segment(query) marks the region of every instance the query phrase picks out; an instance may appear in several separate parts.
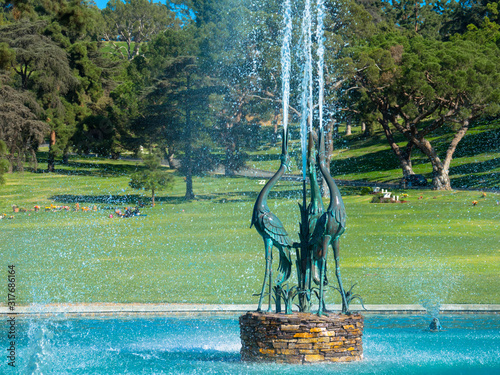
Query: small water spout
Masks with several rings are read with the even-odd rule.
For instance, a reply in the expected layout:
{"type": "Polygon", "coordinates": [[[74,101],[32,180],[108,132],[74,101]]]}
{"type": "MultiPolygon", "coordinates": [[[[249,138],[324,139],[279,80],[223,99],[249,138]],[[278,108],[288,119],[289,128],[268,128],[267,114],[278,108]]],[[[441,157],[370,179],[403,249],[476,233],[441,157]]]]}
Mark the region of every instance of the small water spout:
{"type": "Polygon", "coordinates": [[[29,359],[26,370],[26,373],[31,374],[43,374],[44,369],[50,365],[52,355],[51,348],[51,341],[53,338],[53,332],[44,324],[40,325],[34,323],[30,328],[30,334],[32,343],[30,346],[29,359]]]}
{"type": "Polygon", "coordinates": [[[438,318],[433,318],[429,326],[429,330],[433,332],[441,331],[442,329],[442,327],[438,318]]]}
{"type": "Polygon", "coordinates": [[[439,317],[440,309],[440,303],[436,301],[427,300],[423,300],[421,303],[423,307],[427,310],[427,315],[431,317],[432,319],[429,325],[429,330],[432,332],[437,332],[442,330],[442,327],[438,317],[439,317]]]}

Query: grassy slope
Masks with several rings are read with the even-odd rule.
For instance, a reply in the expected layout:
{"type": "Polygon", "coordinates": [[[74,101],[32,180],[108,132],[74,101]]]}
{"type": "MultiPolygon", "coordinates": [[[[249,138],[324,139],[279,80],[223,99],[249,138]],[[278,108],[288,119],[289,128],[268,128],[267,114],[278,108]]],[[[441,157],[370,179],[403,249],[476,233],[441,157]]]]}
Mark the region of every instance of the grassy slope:
{"type": "MultiPolygon", "coordinates": [[[[14,220],[0,220],[2,239],[0,249],[1,269],[15,263],[18,276],[18,297],[21,302],[162,302],[255,303],[258,299],[251,294],[260,290],[264,264],[262,240],[249,224],[253,202],[261,187],[255,179],[206,177],[195,179],[196,202],[183,202],[184,184],[178,175],[172,193],[161,193],[157,207],[144,209],[145,217],[124,219],[108,218],[113,208],[135,203],[141,195],[127,187],[128,173],[136,167],[134,162],[73,160],[69,167],[60,169],[57,174],[27,173],[8,176],[8,184],[1,189],[0,212],[11,213],[10,205],[16,204],[30,208],[34,205],[65,204],[98,205],[98,212],[32,212],[15,214],[14,220]]],[[[348,215],[348,227],[341,244],[341,266],[346,285],[358,282],[357,290],[367,303],[417,303],[427,298],[449,303],[499,303],[498,276],[500,269],[500,216],[499,195],[489,193],[483,198],[479,192],[437,192],[412,190],[407,204],[369,204],[370,196],[359,196],[356,189],[343,189],[348,215]],[[472,208],[471,200],[478,200],[479,204],[472,208]]],[[[269,200],[271,209],[279,215],[293,239],[297,240],[299,187],[298,183],[280,182],[269,200]]],[[[335,292],[330,292],[328,302],[340,302],[335,292]]],[[[277,162],[268,161],[273,170],[277,162]]],[[[333,282],[334,276],[330,269],[329,279],[333,282]]]]}
{"type": "MultiPolygon", "coordinates": [[[[451,186],[457,189],[478,188],[487,188],[500,190],[500,120],[493,122],[485,122],[478,124],[471,128],[456,149],[450,170],[451,186]]],[[[359,128],[354,128],[351,136],[344,136],[336,141],[332,164],[332,172],[336,178],[349,180],[394,183],[399,182],[402,176],[402,171],[382,132],[377,132],[375,136],[367,139],[359,135],[359,128]]],[[[266,170],[274,170],[276,163],[278,149],[264,146],[257,152],[252,154],[249,163],[253,167],[266,170]]],[[[412,159],[415,173],[422,174],[431,182],[432,177],[432,167],[425,156],[419,150],[415,150],[412,159]]],[[[451,139],[448,133],[443,133],[429,139],[438,152],[443,161],[444,156],[451,139]]],[[[292,154],[300,153],[298,141],[292,141],[292,154]]],[[[396,137],[401,147],[407,143],[400,137],[396,137]]],[[[345,133],[345,127],[339,127],[340,134],[345,133]]]]}

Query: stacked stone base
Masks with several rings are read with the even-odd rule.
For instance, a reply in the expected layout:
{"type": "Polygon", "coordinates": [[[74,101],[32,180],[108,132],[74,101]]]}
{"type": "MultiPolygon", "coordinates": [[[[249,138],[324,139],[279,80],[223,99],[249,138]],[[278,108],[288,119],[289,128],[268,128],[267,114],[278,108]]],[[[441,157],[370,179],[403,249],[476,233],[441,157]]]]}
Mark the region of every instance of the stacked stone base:
{"type": "Polygon", "coordinates": [[[344,362],[357,361],[363,359],[362,336],[364,324],[363,317],[359,314],[346,315],[332,314],[320,317],[314,314],[306,313],[296,313],[289,315],[270,313],[249,312],[239,318],[242,345],[241,354],[243,361],[289,363],[301,364],[319,362],[344,362]]]}

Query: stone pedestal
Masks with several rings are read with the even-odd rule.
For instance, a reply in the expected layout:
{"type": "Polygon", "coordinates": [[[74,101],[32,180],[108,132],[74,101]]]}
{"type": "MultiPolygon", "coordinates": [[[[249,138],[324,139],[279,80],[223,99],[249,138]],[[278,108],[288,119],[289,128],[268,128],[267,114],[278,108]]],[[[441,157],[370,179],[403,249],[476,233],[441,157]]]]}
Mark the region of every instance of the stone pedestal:
{"type": "Polygon", "coordinates": [[[300,364],[318,362],[344,362],[357,361],[363,359],[362,340],[362,335],[364,324],[363,316],[359,314],[345,315],[331,313],[327,316],[320,317],[314,314],[306,313],[295,313],[290,315],[271,313],[249,312],[239,318],[242,345],[241,354],[243,361],[290,363],[300,364]]]}

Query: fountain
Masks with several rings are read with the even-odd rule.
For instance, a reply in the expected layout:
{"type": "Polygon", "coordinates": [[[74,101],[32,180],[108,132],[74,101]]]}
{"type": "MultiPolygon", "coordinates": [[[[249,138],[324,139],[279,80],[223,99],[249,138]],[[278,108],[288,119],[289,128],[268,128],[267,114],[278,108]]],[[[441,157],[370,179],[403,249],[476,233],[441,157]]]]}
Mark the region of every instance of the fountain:
{"type": "Polygon", "coordinates": [[[362,343],[363,317],[358,314],[350,314],[349,303],[354,297],[349,289],[346,293],[342,283],[339,264],[340,238],[346,228],[346,213],[342,197],[326,165],[325,144],[323,130],[324,66],[323,24],[324,4],[322,0],[317,1],[317,27],[316,31],[318,63],[318,114],[317,119],[318,151],[314,145],[313,132],[314,115],[312,45],[312,21],[311,0],[305,0],[302,21],[303,60],[301,96],[302,112],[300,128],[302,151],[302,204],[299,204],[301,215],[299,242],[293,243],[281,221],[266,203],[269,193],[288,167],[288,110],[290,90],[290,38],[292,30],[291,1],[284,2],[284,22],[285,26],[282,50],[283,134],[282,139],[281,164],[278,170],[262,189],[254,205],[251,224],[263,238],[266,264],[264,279],[256,313],[250,312],[240,318],[242,346],[242,359],[249,361],[269,361],[293,363],[328,362],[346,362],[362,360],[362,343]],[[342,314],[325,314],[325,286],[329,284],[326,275],[328,249],[332,246],[335,263],[335,272],[342,303],[342,314]],[[329,192],[329,207],[324,209],[316,174],[317,163],[322,177],[326,182],[329,192]],[[279,274],[274,289],[272,285],[272,247],[279,249],[279,274]],[[292,261],[292,249],[296,250],[297,285],[291,287],[285,283],[291,277],[292,261]],[[313,294],[319,297],[317,316],[311,314],[313,294]],[[261,310],[267,284],[268,307],[266,315],[261,310]],[[292,313],[293,300],[297,296],[299,313],[292,313]],[[307,205],[307,177],[310,183],[311,201],[307,205]],[[272,295],[275,301],[276,313],[270,315],[272,295]],[[282,300],[285,304],[285,314],[282,314],[282,300]]]}
{"type": "Polygon", "coordinates": [[[310,374],[313,370],[328,374],[467,374],[495,374],[500,370],[500,339],[498,333],[500,318],[498,314],[472,315],[468,314],[448,315],[441,316],[441,321],[446,330],[434,334],[425,328],[428,323],[424,316],[408,315],[378,315],[368,314],[365,322],[364,341],[364,360],[350,363],[314,364],[308,366],[271,363],[250,363],[240,361],[240,342],[238,322],[235,315],[92,317],[62,317],[23,319],[18,325],[19,337],[17,359],[18,367],[9,372],[4,361],[1,373],[24,374],[174,374],[178,375],[221,374],[310,374]]]}
{"type": "MultiPolygon", "coordinates": [[[[322,129],[322,46],[318,47],[318,104],[314,106],[312,100],[312,47],[308,45],[302,77],[302,190],[300,242],[276,240],[283,253],[277,285],[269,287],[273,275],[267,272],[259,298],[264,306],[265,287],[270,301],[274,297],[277,313],[253,312],[244,316],[249,326],[243,333],[253,339],[263,317],[274,330],[256,339],[262,341],[263,348],[250,344],[241,352],[241,330],[236,313],[208,314],[166,313],[142,314],[136,313],[82,313],[88,305],[77,305],[78,311],[53,311],[53,305],[32,314],[16,315],[16,369],[7,368],[5,362],[0,367],[0,372],[39,374],[87,373],[106,374],[153,374],[164,373],[187,374],[270,374],[281,373],[306,374],[316,371],[339,374],[391,374],[500,373],[500,316],[496,314],[445,314],[436,303],[426,309],[432,316],[422,315],[423,310],[410,315],[385,315],[366,312],[366,319],[349,324],[345,320],[358,318],[356,314],[347,315],[353,294],[339,285],[342,314],[331,314],[322,303],[327,254],[315,239],[314,233],[323,214],[329,211],[322,206],[316,182],[317,165],[321,166],[322,132],[317,130],[319,146],[315,145],[312,128],[322,129]],[[362,354],[363,360],[347,364],[335,363],[294,366],[274,362],[309,363],[327,359],[352,360],[360,359],[362,354]],[[253,359],[255,351],[269,356],[270,363],[250,363],[240,359],[253,359]],[[352,335],[361,334],[363,327],[363,348],[355,348],[352,335]],[[285,283],[296,275],[290,269],[295,266],[299,285],[290,287],[285,283]],[[311,204],[306,201],[306,181],[311,183],[311,204]],[[293,293],[302,312],[292,312],[293,293]],[[281,342],[265,341],[272,335],[281,335],[281,342]],[[318,107],[316,121],[310,114],[318,107]]],[[[70,223],[79,230],[67,230],[65,216],[43,213],[31,220],[43,221],[50,215],[51,227],[43,231],[28,225],[28,219],[23,217],[4,224],[10,248],[2,245],[0,254],[19,266],[19,297],[24,295],[27,302],[48,305],[62,301],[94,303],[94,293],[99,292],[111,302],[121,301],[123,286],[133,289],[137,300],[148,300],[150,289],[162,290],[162,300],[192,302],[185,292],[190,288],[204,289],[219,295],[229,295],[226,281],[212,280],[211,284],[198,287],[196,278],[176,278],[178,274],[157,279],[149,277],[152,273],[161,274],[166,263],[188,267],[190,276],[205,272],[213,275],[232,271],[210,262],[217,250],[227,253],[234,248],[234,240],[224,248],[220,243],[230,229],[223,227],[212,230],[207,223],[217,219],[215,214],[202,223],[189,222],[188,204],[181,208],[173,206],[164,209],[173,217],[169,243],[161,243],[164,253],[154,251],[154,241],[163,241],[153,215],[148,215],[148,222],[133,219],[112,223],[95,212],[70,223]],[[174,250],[186,224],[214,234],[217,240],[188,238],[189,247],[205,250],[194,255],[174,250]],[[38,254],[41,247],[50,247],[52,256],[67,260],[61,268],[53,269],[50,257],[42,258],[38,254]],[[121,280],[124,268],[133,269],[130,280],[121,280]],[[134,252],[144,252],[148,262],[143,266],[134,252]],[[91,239],[98,227],[103,238],[96,244],[91,239]]],[[[282,153],[286,155],[288,136],[287,126],[289,91],[291,18],[290,0],[285,3],[285,33],[283,52],[283,94],[284,131],[282,153]]],[[[443,271],[441,284],[430,274],[427,283],[456,289],[457,283],[443,271]]],[[[235,283],[241,283],[256,275],[252,263],[235,283]]],[[[311,12],[304,10],[304,26],[311,37],[311,12]]],[[[390,289],[390,277],[397,278],[397,274],[375,279],[390,289]]],[[[316,35],[322,36],[321,17],[317,21],[316,35]]],[[[329,202],[343,198],[334,194],[329,202]]],[[[286,156],[282,161],[284,169],[288,163],[286,156]]],[[[324,239],[317,230],[317,239],[324,239]]],[[[430,294],[429,287],[421,293],[430,294]]],[[[273,250],[267,245],[268,254],[273,250]]]]}

